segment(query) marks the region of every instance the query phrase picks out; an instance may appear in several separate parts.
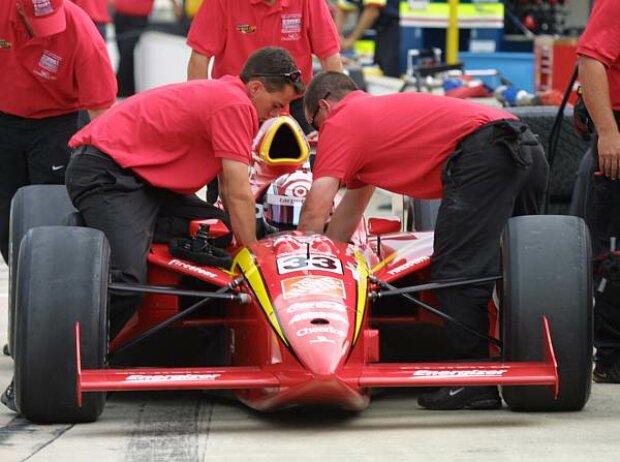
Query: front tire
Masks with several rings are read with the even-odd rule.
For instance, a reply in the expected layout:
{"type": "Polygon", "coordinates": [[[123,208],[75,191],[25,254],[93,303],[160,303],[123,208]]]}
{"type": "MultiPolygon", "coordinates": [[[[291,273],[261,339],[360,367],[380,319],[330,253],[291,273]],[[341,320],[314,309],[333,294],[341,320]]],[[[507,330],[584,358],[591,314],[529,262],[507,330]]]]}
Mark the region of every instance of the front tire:
{"type": "Polygon", "coordinates": [[[542,341],[543,315],[549,319],[552,341],[558,365],[559,395],[556,401],[550,387],[518,386],[503,387],[503,397],[512,411],[580,411],[589,399],[591,384],[593,331],[591,247],[587,227],[581,218],[566,216],[524,216],[510,219],[503,237],[504,294],[501,312],[503,333],[504,357],[506,361],[542,361],[542,341]]]}
{"type": "Polygon", "coordinates": [[[11,355],[14,350],[13,338],[15,309],[15,282],[17,275],[17,265],[20,246],[22,239],[30,229],[38,226],[61,225],[66,216],[76,211],[72,204],[65,185],[31,185],[20,188],[14,196],[11,202],[11,207],[9,231],[9,299],[8,322],[8,350],[11,355]]]}
{"type": "Polygon", "coordinates": [[[17,407],[28,420],[40,423],[67,423],[90,422],[96,420],[102,411],[106,393],[84,393],[82,407],[77,405],[77,367],[75,337],[75,323],[80,322],[82,367],[101,369],[105,366],[107,351],[107,306],[110,248],[103,232],[87,228],[51,226],[30,229],[22,241],[17,269],[16,300],[19,306],[15,321],[15,391],[17,407]]]}

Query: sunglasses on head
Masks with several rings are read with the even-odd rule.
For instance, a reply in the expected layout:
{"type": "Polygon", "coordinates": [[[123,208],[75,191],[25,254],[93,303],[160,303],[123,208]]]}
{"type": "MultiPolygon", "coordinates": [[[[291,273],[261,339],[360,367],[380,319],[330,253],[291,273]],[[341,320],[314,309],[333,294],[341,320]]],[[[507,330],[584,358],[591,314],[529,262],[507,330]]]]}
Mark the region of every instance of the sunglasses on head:
{"type": "Polygon", "coordinates": [[[290,72],[278,73],[254,73],[253,76],[256,77],[284,77],[288,79],[292,82],[297,82],[301,80],[302,74],[300,70],[296,69],[296,70],[290,72]]]}

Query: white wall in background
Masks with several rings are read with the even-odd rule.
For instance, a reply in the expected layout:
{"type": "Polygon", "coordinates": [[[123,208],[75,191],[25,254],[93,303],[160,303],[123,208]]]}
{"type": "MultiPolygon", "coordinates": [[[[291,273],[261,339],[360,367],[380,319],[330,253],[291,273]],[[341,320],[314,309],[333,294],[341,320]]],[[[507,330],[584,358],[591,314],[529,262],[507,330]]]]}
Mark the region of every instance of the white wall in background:
{"type": "Polygon", "coordinates": [[[187,64],[192,50],[186,45],[184,37],[176,36],[159,32],[145,32],[141,37],[135,53],[136,90],[141,91],[167,84],[187,81],[187,64]]]}

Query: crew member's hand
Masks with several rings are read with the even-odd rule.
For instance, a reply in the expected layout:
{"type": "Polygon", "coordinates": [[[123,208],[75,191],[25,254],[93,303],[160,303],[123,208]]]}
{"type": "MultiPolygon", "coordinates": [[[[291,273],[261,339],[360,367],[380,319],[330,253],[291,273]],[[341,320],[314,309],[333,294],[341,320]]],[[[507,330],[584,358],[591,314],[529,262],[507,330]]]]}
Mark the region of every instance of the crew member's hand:
{"type": "Polygon", "coordinates": [[[613,180],[620,179],[620,132],[615,131],[610,133],[599,133],[598,146],[599,168],[602,173],[613,180]]]}
{"type": "Polygon", "coordinates": [[[353,47],[354,41],[349,37],[342,37],[341,35],[340,39],[340,43],[341,49],[342,51],[350,49],[353,47]]]}
{"type": "Polygon", "coordinates": [[[316,145],[318,142],[319,135],[318,131],[315,130],[306,135],[307,140],[310,145],[316,145]]]}

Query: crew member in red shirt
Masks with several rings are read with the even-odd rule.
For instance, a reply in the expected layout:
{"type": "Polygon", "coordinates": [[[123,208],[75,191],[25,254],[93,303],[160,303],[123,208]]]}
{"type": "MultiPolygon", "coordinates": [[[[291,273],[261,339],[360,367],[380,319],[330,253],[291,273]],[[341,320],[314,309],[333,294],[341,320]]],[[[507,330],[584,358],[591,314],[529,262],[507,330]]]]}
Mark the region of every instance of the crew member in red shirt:
{"type": "MultiPolygon", "coordinates": [[[[122,282],[145,283],[147,255],[155,232],[169,238],[177,229],[161,229],[183,221],[182,232],[187,233],[188,221],[195,218],[211,218],[219,211],[193,194],[219,174],[222,186],[222,197],[237,243],[245,245],[255,241],[255,206],[249,183],[248,168],[251,157],[251,145],[260,121],[274,116],[304,89],[300,72],[286,50],[270,47],[261,49],[250,57],[239,76],[227,76],[217,80],[201,80],[164,86],[141,93],[120,103],[76,134],[70,141],[70,146],[76,148],[67,172],[67,186],[71,199],[88,226],[102,230],[110,242],[113,279],[122,282]]],[[[111,305],[111,333],[116,334],[138,307],[141,298],[132,295],[127,297],[114,296],[111,305]]]]}
{"type": "MultiPolygon", "coordinates": [[[[116,41],[119,53],[119,60],[117,72],[118,92],[118,97],[127,97],[135,94],[134,50],[139,40],[141,35],[145,30],[148,24],[148,18],[153,8],[154,0],[113,0],[114,9],[115,11],[113,17],[116,37],[116,41]]],[[[177,0],[170,0],[172,4],[176,19],[182,18],[182,8],[177,0]]]]}
{"type": "MultiPolygon", "coordinates": [[[[339,38],[327,4],[325,0],[205,0],[194,19],[188,35],[187,44],[193,49],[188,65],[188,80],[206,78],[210,60],[214,59],[212,78],[218,78],[227,74],[234,75],[238,74],[248,56],[257,49],[264,46],[276,46],[284,48],[290,52],[302,73],[304,83],[308,84],[312,77],[312,54],[319,58],[322,69],[330,71],[342,71],[339,38]]],[[[291,103],[290,112],[305,132],[309,134],[312,130],[306,121],[303,112],[302,98],[298,98],[291,103]]]]}
{"type": "MultiPolygon", "coordinates": [[[[579,65],[579,74],[584,100],[596,131],[589,151],[584,157],[580,173],[584,178],[575,185],[586,185],[587,191],[576,191],[575,197],[585,197],[585,218],[590,228],[594,253],[600,262],[614,262],[618,259],[610,252],[610,237],[620,239],[620,108],[620,23],[617,18],[619,3],[615,0],[596,0],[590,19],[578,45],[579,65]]],[[[594,336],[594,343],[596,347],[595,366],[593,377],[596,382],[620,383],[620,275],[606,274],[607,283],[599,284],[602,275],[598,274],[596,278],[594,336]]],[[[580,216],[584,210],[576,210],[580,216]]]]}
{"type": "MultiPolygon", "coordinates": [[[[358,90],[351,79],[341,73],[324,73],[318,75],[309,86],[304,99],[305,110],[309,120],[320,132],[312,186],[301,213],[299,230],[322,233],[339,186],[347,186],[347,191],[334,213],[327,229],[327,236],[347,242],[358,225],[375,187],[421,199],[442,199],[436,224],[431,274],[434,279],[445,279],[497,275],[500,269],[500,235],[510,215],[538,214],[543,201],[548,169],[542,148],[530,130],[509,113],[460,99],[417,93],[372,96],[358,90]]],[[[480,332],[489,332],[487,308],[493,287],[493,282],[478,285],[450,288],[436,292],[443,311],[480,332]]],[[[494,409],[502,406],[497,387],[444,388],[420,396],[419,404],[430,409],[494,409]]],[[[488,343],[448,322],[448,335],[460,359],[488,358],[488,343]]]]}
{"type": "Polygon", "coordinates": [[[92,119],[115,103],[116,81],[104,42],[86,13],[71,2],[59,0],[0,1],[0,86],[2,93],[0,105],[0,249],[4,260],[8,260],[8,231],[10,202],[17,189],[28,184],[63,184],[70,152],[67,143],[77,129],[78,111],[87,109],[92,119]]]}
{"type": "MultiPolygon", "coordinates": [[[[214,59],[212,77],[218,78],[224,75],[237,75],[246,59],[255,50],[263,46],[279,46],[288,50],[292,55],[301,71],[304,83],[308,84],[312,77],[312,54],[317,55],[323,69],[329,71],[342,71],[339,38],[326,2],[321,0],[205,0],[193,21],[188,36],[187,44],[193,49],[188,65],[188,80],[207,78],[210,61],[214,59]]],[[[290,112],[307,135],[313,130],[304,117],[302,97],[298,97],[290,104],[290,112]]],[[[207,186],[207,202],[214,203],[218,198],[218,185],[216,179],[207,186]]]]}
{"type": "Polygon", "coordinates": [[[98,30],[104,39],[106,38],[106,25],[112,21],[108,10],[109,0],[71,0],[85,11],[95,24],[98,30]]]}

